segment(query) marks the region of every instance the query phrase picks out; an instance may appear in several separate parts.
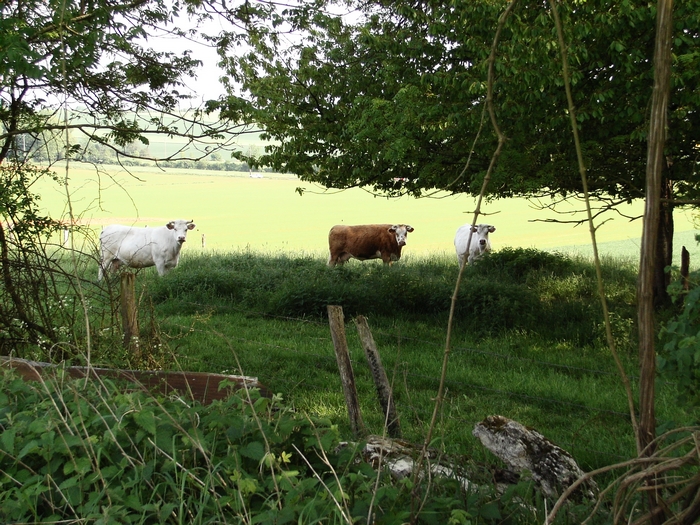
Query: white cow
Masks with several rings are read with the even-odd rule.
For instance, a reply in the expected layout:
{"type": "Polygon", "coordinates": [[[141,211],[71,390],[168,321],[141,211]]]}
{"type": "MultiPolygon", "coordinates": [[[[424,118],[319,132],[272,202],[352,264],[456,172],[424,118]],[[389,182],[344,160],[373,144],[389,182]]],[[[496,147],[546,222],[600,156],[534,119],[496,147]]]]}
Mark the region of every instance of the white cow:
{"type": "Polygon", "coordinates": [[[460,267],[462,266],[465,255],[469,264],[473,263],[474,259],[480,257],[483,253],[491,251],[491,245],[488,237],[489,233],[493,233],[496,229],[493,225],[481,224],[474,226],[469,224],[465,224],[458,229],[455,236],[454,243],[460,267]],[[469,239],[471,231],[471,241],[469,239]]]}
{"type": "Polygon", "coordinates": [[[195,228],[194,222],[180,219],[168,222],[165,226],[150,228],[141,228],[118,225],[109,225],[103,229],[100,236],[101,250],[101,257],[98,280],[102,279],[107,270],[115,271],[122,265],[133,268],[140,268],[155,266],[160,277],[178,265],[181,248],[186,239],[187,232],[195,228]]]}

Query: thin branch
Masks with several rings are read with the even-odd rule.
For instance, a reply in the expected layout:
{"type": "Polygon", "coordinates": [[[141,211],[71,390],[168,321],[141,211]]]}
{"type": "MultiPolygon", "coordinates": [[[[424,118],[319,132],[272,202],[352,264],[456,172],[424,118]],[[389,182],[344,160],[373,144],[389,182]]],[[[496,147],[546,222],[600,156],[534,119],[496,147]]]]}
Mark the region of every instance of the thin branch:
{"type": "Polygon", "coordinates": [[[568,108],[576,151],[579,170],[581,177],[585,200],[596,272],[598,290],[604,317],[607,344],[612,354],[621,377],[625,389],[632,426],[635,434],[638,452],[641,451],[638,426],[631,384],[617,351],[612,331],[600,260],[597,246],[596,233],[590,202],[586,169],[583,157],[578,131],[575,108],[571,91],[566,44],[564,40],[562,24],[559,15],[555,0],[549,0],[551,11],[555,21],[562,62],[562,74],[567,98],[568,108]]]}
{"type": "MultiPolygon", "coordinates": [[[[496,53],[501,33],[509,16],[517,4],[519,0],[512,0],[499,18],[497,27],[488,61],[488,72],[487,95],[486,103],[492,126],[498,138],[498,144],[492,156],[488,169],[484,178],[474,213],[474,218],[472,224],[476,224],[481,210],[481,204],[494,169],[497,163],[506,138],[498,125],[493,101],[494,97],[494,66],[496,58],[496,53]]],[[[461,265],[452,297],[448,321],[447,332],[440,381],[431,419],[421,452],[418,459],[414,473],[414,483],[416,483],[424,461],[428,454],[428,450],[436,425],[438,416],[444,397],[448,363],[451,350],[451,342],[452,330],[461,280],[466,264],[467,258],[465,257],[461,265]]],[[[472,231],[470,232],[467,245],[471,242],[472,231]]]]}

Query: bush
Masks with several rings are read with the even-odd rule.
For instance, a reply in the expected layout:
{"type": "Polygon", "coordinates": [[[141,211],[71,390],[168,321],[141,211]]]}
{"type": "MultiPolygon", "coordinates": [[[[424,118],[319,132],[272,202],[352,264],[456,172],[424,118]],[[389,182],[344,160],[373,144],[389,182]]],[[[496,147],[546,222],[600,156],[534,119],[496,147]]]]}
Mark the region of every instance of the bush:
{"type": "MultiPolygon", "coordinates": [[[[344,266],[329,268],[319,258],[283,256],[268,257],[247,252],[188,259],[180,268],[163,279],[153,279],[149,285],[154,300],[189,312],[205,306],[210,310],[234,307],[278,316],[324,318],[329,304],[342,306],[347,316],[366,315],[390,318],[399,315],[407,320],[447,317],[459,268],[452,260],[402,261],[392,266],[367,262],[352,261],[344,266]],[[172,303],[175,297],[187,303],[172,303]]],[[[457,304],[457,326],[477,336],[492,335],[512,330],[539,334],[550,341],[573,337],[574,344],[592,344],[600,339],[602,316],[592,266],[568,259],[561,255],[522,249],[505,249],[482,259],[465,270],[457,304]]],[[[620,315],[633,315],[632,294],[618,293],[615,306],[625,309],[620,315]]],[[[631,271],[627,286],[634,287],[634,275],[631,271]]]]}
{"type": "Polygon", "coordinates": [[[197,517],[199,522],[208,522],[215,516],[222,523],[247,514],[273,519],[296,517],[306,514],[333,514],[333,506],[327,499],[314,499],[321,482],[310,471],[324,472],[335,465],[323,463],[321,451],[336,461],[331,451],[338,443],[338,436],[326,419],[310,418],[287,409],[276,399],[261,398],[256,391],[251,392],[252,403],[242,394],[205,406],[179,399],[160,399],[141,392],[127,392],[110,382],[47,381],[44,387],[37,388],[18,379],[4,378],[0,419],[0,468],[4,474],[0,482],[0,519],[3,523],[82,519],[129,523],[179,523],[184,516],[197,517]],[[280,500],[284,506],[267,503],[280,500]]]}
{"type": "Polygon", "coordinates": [[[477,261],[480,273],[484,275],[494,275],[500,277],[504,277],[513,282],[521,281],[533,274],[541,274],[564,275],[574,270],[574,264],[572,260],[561,254],[541,251],[530,248],[510,248],[506,247],[477,261]]]}
{"type": "Polygon", "coordinates": [[[155,397],[141,391],[129,391],[117,383],[56,378],[39,384],[25,383],[6,370],[0,381],[0,521],[6,523],[81,521],[101,523],[335,523],[363,522],[371,512],[377,523],[466,523],[468,518],[477,518],[479,523],[504,523],[502,516],[509,516],[508,523],[538,523],[531,511],[523,512],[520,497],[533,497],[531,484],[516,485],[499,501],[489,489],[464,490],[457,481],[441,477],[415,487],[409,478],[396,482],[388,473],[372,469],[353,446],[339,447],[338,431],[326,419],[304,415],[286,407],[279,398],[262,398],[257,391],[250,391],[250,399],[242,392],[204,406],[186,399],[155,397]],[[421,501],[420,510],[414,504],[414,497],[421,501]]]}
{"type": "Polygon", "coordinates": [[[663,346],[658,356],[658,369],[661,376],[677,385],[679,400],[683,405],[696,408],[700,407],[700,286],[695,286],[688,293],[684,293],[678,288],[672,288],[675,301],[682,304],[682,311],[663,325],[660,336],[663,346]]]}

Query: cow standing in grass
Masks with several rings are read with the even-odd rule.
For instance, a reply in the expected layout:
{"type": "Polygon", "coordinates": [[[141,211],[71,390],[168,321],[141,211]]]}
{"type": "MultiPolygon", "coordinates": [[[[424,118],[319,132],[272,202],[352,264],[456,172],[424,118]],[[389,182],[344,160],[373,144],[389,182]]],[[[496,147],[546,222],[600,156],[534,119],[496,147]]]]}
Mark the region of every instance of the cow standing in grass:
{"type": "Polygon", "coordinates": [[[153,228],[141,228],[119,225],[111,225],[104,228],[100,235],[101,255],[98,280],[102,279],[106,271],[116,271],[121,265],[133,268],[155,267],[161,277],[178,265],[181,248],[186,239],[187,232],[195,228],[194,222],[180,219],[168,222],[165,226],[153,228]]]}
{"type": "Polygon", "coordinates": [[[371,225],[358,225],[354,226],[336,225],[329,231],[329,241],[330,257],[327,265],[332,267],[338,264],[342,265],[351,258],[364,260],[381,258],[385,264],[390,264],[400,259],[402,249],[406,244],[407,234],[414,231],[413,226],[402,224],[373,224],[371,225]]]}
{"type": "Polygon", "coordinates": [[[467,256],[467,262],[471,265],[475,259],[491,251],[491,245],[488,235],[496,230],[494,226],[486,224],[480,224],[475,226],[470,224],[466,224],[458,228],[455,236],[454,243],[460,267],[461,267],[465,256],[467,256]]]}

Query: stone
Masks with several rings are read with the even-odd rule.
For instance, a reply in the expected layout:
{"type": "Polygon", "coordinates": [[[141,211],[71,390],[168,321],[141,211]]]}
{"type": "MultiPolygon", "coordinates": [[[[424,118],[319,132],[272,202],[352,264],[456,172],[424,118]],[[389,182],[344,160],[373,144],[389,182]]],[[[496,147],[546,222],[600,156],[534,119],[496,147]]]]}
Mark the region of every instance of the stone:
{"type": "MultiPolygon", "coordinates": [[[[503,461],[512,470],[519,473],[530,472],[533,479],[545,496],[555,499],[567,488],[585,473],[569,453],[553,443],[534,429],[530,429],[515,421],[498,415],[488,417],[476,425],[472,433],[486,448],[503,461]]],[[[592,500],[596,498],[598,491],[597,486],[593,480],[589,480],[581,485],[576,495],[592,500]]]]}

